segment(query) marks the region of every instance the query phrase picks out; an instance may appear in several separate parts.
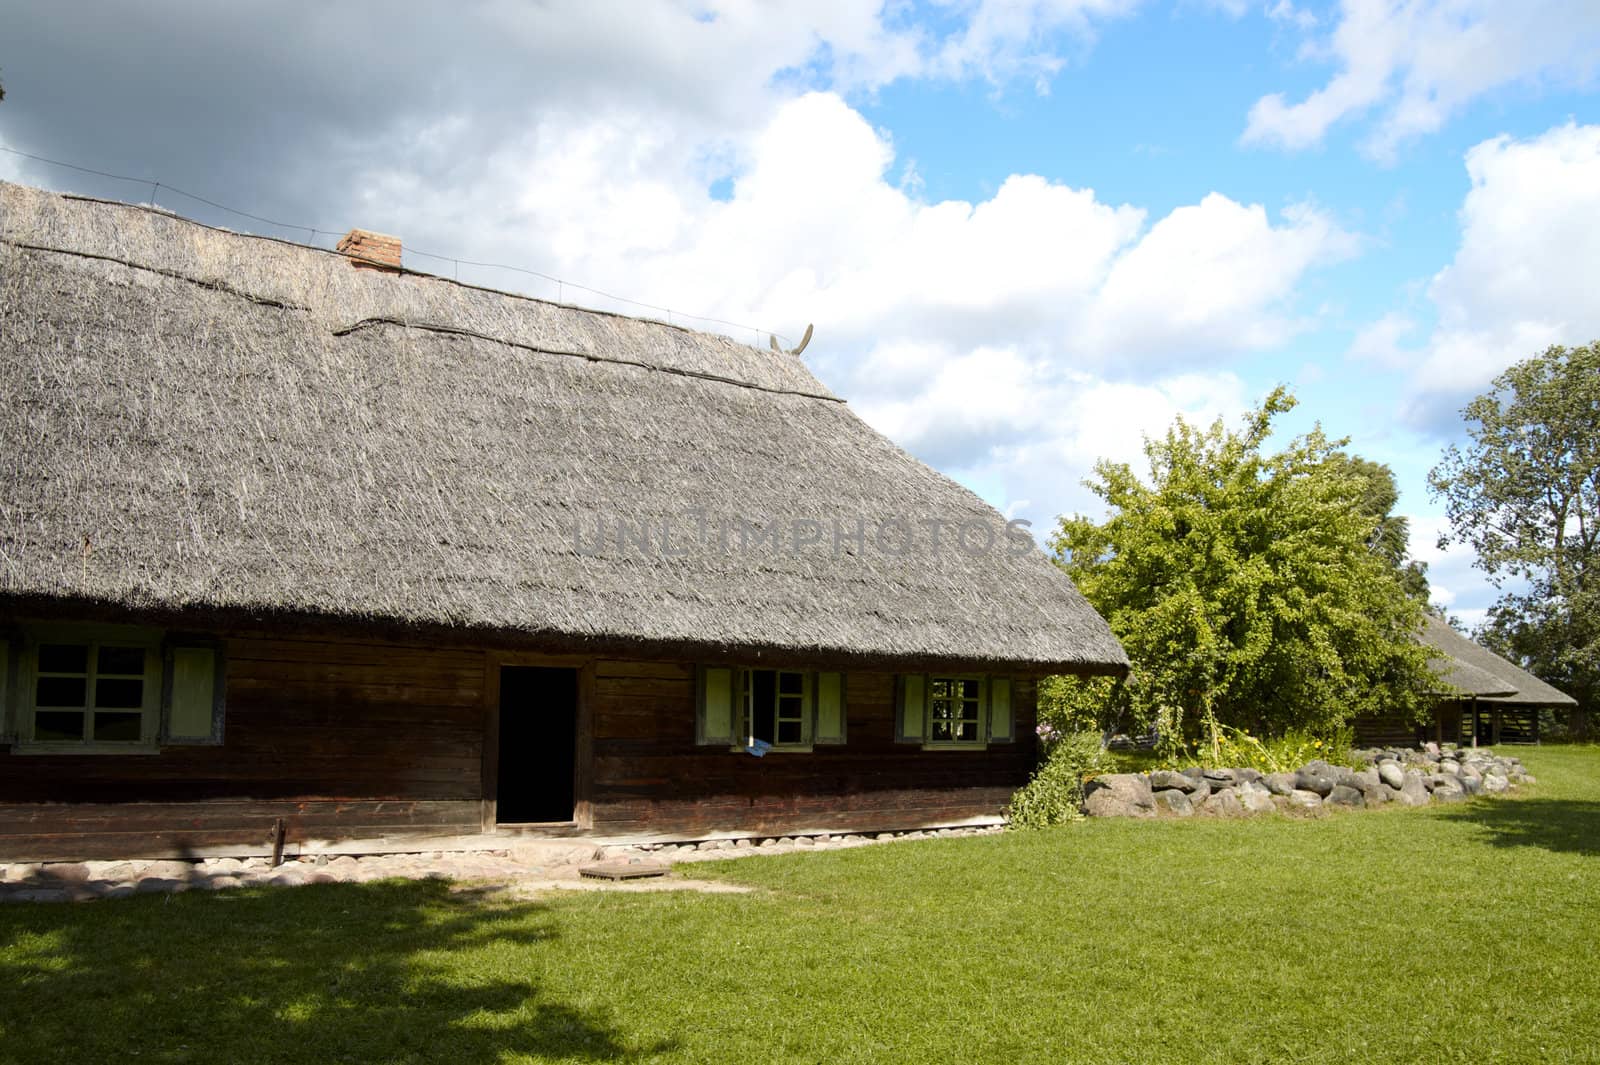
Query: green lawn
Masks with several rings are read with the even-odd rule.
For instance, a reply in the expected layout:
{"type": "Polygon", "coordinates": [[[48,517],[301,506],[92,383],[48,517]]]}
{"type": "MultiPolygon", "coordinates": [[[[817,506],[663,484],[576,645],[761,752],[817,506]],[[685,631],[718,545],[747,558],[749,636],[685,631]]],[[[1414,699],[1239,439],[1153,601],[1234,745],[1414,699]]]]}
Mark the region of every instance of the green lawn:
{"type": "Polygon", "coordinates": [[[682,1062],[1351,1062],[1600,1060],[1600,748],[1548,748],[1523,754],[1540,783],[1521,797],[1425,811],[1394,809],[1309,821],[1092,822],[1041,833],[943,840],[695,866],[692,871],[756,885],[754,894],[565,894],[531,903],[488,903],[432,883],[268,889],[66,905],[0,906],[0,1062],[497,1062],[630,1059],[682,1062]]]}

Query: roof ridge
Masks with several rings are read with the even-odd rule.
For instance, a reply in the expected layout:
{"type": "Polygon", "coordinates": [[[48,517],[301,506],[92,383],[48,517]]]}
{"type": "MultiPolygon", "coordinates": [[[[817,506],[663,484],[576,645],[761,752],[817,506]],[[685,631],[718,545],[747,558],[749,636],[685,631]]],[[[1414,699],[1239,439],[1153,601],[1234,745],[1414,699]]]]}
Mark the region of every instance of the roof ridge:
{"type": "Polygon", "coordinates": [[[436,333],[469,337],[532,352],[582,359],[586,361],[636,367],[655,372],[721,383],[773,394],[790,395],[842,404],[848,402],[840,397],[809,391],[771,387],[720,375],[674,367],[662,366],[636,360],[536,345],[508,339],[453,325],[406,321],[386,316],[366,317],[350,325],[333,329],[332,336],[343,337],[372,327],[387,325],[436,333]]]}
{"type": "MultiPolygon", "coordinates": [[[[441,282],[457,287],[574,312],[649,324],[695,336],[715,337],[758,351],[763,350],[759,344],[746,344],[728,334],[693,328],[657,318],[557,301],[520,292],[473,283],[401,265],[388,268],[399,273],[441,282]]],[[[67,192],[59,192],[17,182],[10,182],[0,179],[0,186],[8,185],[43,192],[68,200],[138,211],[201,228],[230,237],[264,241],[347,260],[370,262],[367,258],[271,235],[245,232],[201,221],[159,206],[67,192]]],[[[337,231],[326,230],[331,236],[337,231]]],[[[488,264],[502,268],[503,264],[488,264]]]]}

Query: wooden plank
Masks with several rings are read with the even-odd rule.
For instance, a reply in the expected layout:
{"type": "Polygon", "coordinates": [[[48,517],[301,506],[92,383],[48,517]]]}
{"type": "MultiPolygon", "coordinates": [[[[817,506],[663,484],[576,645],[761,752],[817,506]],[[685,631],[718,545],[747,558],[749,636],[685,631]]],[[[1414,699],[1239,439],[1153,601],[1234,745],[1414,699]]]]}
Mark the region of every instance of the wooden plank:
{"type": "Polygon", "coordinates": [[[663,862],[649,859],[619,859],[580,867],[579,872],[581,877],[614,881],[625,881],[665,876],[670,870],[670,866],[663,862]]]}

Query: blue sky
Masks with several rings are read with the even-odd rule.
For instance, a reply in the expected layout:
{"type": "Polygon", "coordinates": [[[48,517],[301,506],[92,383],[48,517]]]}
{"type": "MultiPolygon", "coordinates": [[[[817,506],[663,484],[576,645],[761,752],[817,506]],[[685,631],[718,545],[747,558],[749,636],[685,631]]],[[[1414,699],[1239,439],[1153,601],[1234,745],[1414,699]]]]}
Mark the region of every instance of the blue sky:
{"type": "MultiPolygon", "coordinates": [[[[1600,7],[1591,0],[1361,0],[1300,6],[1287,0],[952,0],[917,4],[844,0],[642,0],[534,5],[495,0],[451,6],[286,3],[227,12],[162,0],[139,6],[0,1],[1,146],[178,187],[268,218],[319,227],[318,241],[354,225],[401,234],[416,268],[456,272],[419,251],[520,266],[655,305],[756,325],[739,340],[818,329],[806,362],[876,427],[1043,533],[1058,514],[1095,508],[1081,483],[1098,457],[1137,461],[1141,437],[1176,418],[1235,418],[1279,382],[1291,385],[1303,405],[1284,425],[1295,432],[1314,422],[1397,471],[1416,554],[1430,562],[1438,601],[1472,624],[1494,598],[1466,553],[1432,546],[1444,523],[1424,484],[1444,445],[1464,437],[1456,410],[1506,366],[1553,343],[1583,344],[1600,336],[1600,7]]],[[[96,178],[0,152],[0,177],[122,199],[147,199],[148,186],[96,178]]],[[[460,267],[462,279],[629,311],[638,307],[517,274],[460,267]]],[[[208,222],[306,240],[163,190],[159,203],[208,222]]]]}

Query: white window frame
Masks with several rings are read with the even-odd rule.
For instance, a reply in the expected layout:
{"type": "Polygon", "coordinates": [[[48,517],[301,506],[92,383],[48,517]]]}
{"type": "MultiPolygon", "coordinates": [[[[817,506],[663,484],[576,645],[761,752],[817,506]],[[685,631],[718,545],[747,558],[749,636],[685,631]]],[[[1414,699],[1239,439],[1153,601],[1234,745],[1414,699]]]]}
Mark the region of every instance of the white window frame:
{"type": "Polygon", "coordinates": [[[774,674],[774,696],[775,702],[774,737],[768,753],[809,753],[813,751],[813,718],[815,710],[815,674],[810,671],[763,667],[740,667],[735,672],[735,691],[736,735],[740,742],[734,749],[742,751],[754,744],[754,701],[755,687],[751,679],[756,672],[770,672],[774,674]],[[799,723],[801,740],[781,743],[777,738],[783,722],[799,723]],[[784,674],[801,677],[801,691],[796,695],[786,695],[781,690],[781,678],[784,674]],[[799,701],[799,716],[783,716],[781,709],[786,698],[799,701]]]}
{"type": "MultiPolygon", "coordinates": [[[[15,697],[15,741],[11,749],[18,754],[153,754],[159,752],[158,739],[161,719],[163,662],[162,631],[138,626],[44,624],[27,626],[24,630],[15,697]],[[74,741],[58,740],[36,740],[37,683],[41,675],[38,652],[41,645],[85,646],[87,650],[84,702],[84,731],[87,738],[74,741]],[[139,740],[99,741],[92,739],[95,685],[99,648],[103,646],[141,647],[144,651],[144,667],[139,740]]],[[[105,708],[107,712],[133,712],[135,708],[105,708]]]]}

